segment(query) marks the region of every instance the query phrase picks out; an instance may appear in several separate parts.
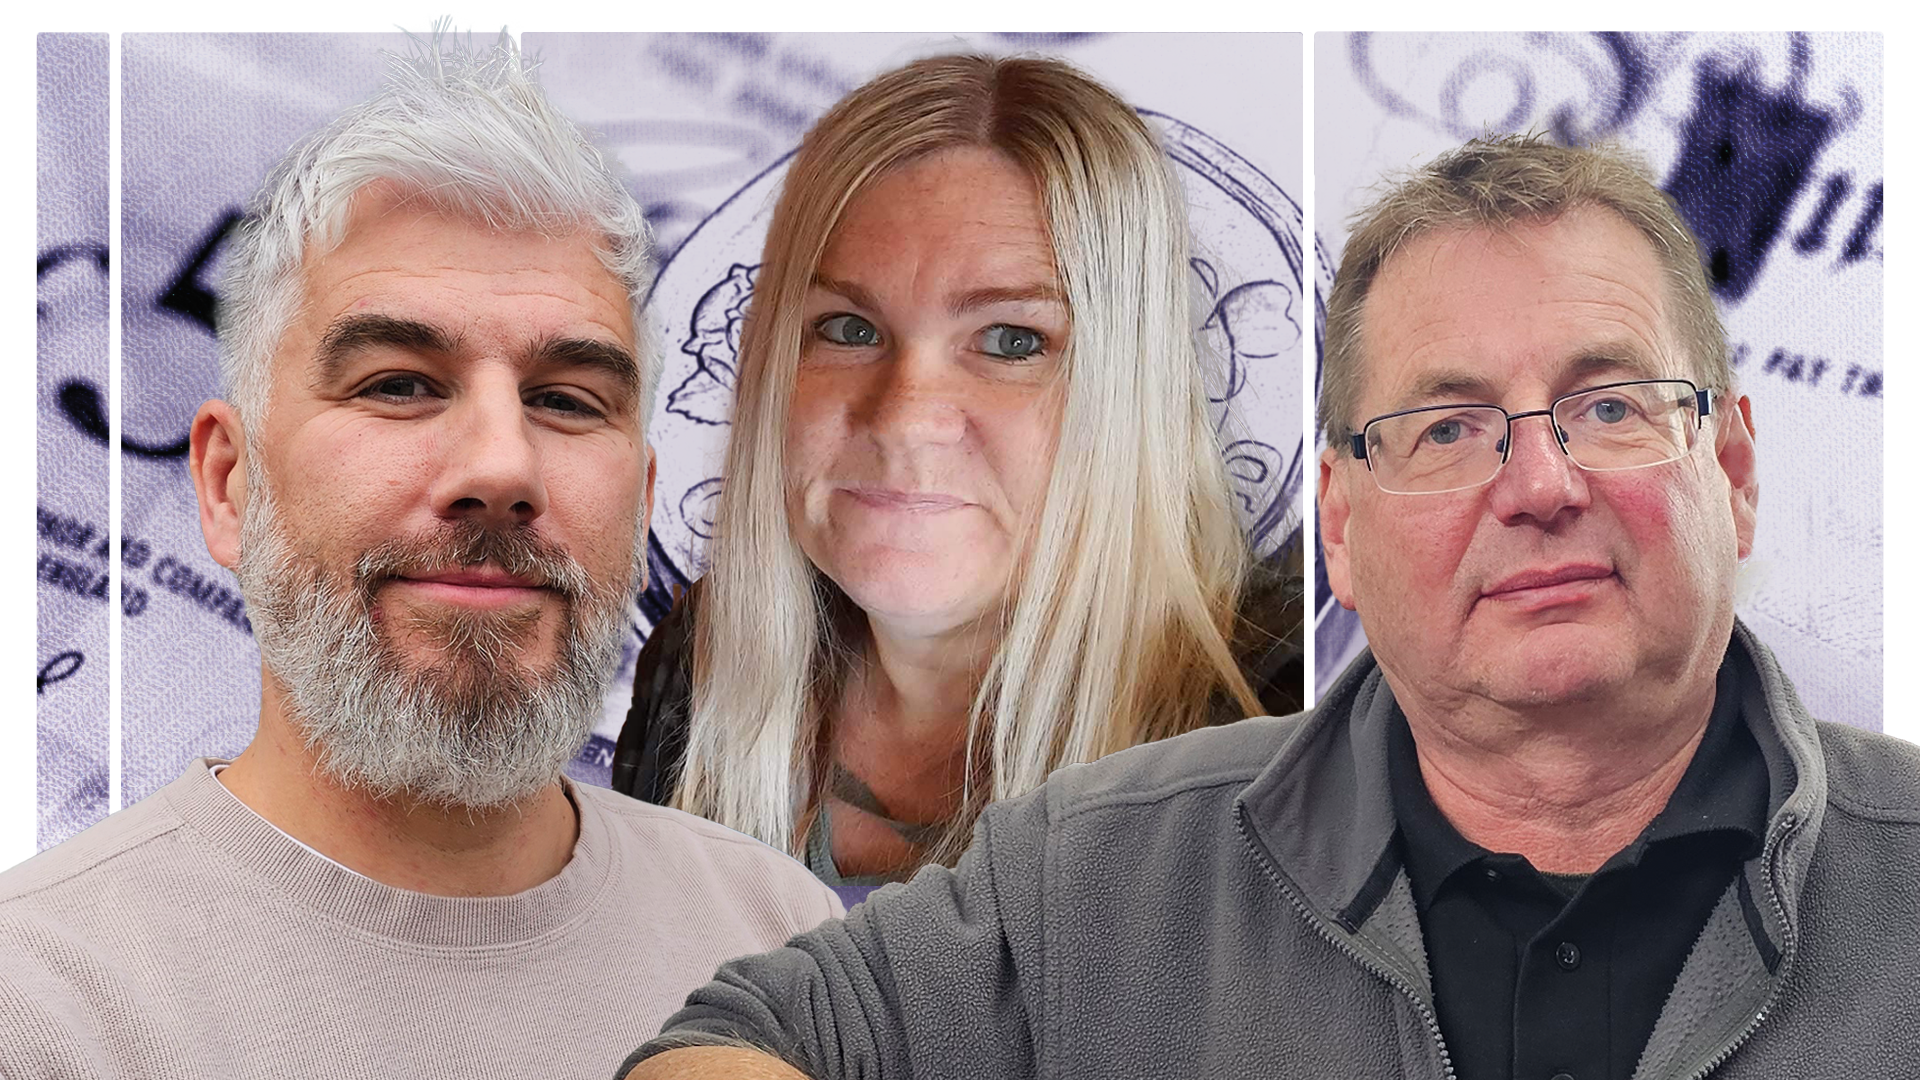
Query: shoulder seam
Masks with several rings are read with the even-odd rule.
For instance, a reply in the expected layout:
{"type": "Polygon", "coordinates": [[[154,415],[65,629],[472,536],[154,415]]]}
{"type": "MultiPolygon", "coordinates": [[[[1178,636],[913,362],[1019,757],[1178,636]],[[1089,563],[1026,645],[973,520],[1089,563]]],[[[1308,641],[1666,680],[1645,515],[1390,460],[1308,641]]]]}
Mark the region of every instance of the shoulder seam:
{"type": "MultiPolygon", "coordinates": [[[[150,824],[129,835],[118,844],[84,863],[69,868],[26,890],[0,896],[0,907],[35,896],[97,869],[153,841],[185,827],[186,822],[176,814],[170,814],[171,820],[150,824]]],[[[71,843],[76,837],[46,850],[53,851],[67,843],[71,843]]]]}
{"type": "Polygon", "coordinates": [[[1869,802],[1839,793],[1830,787],[1827,800],[1829,805],[1853,817],[1885,823],[1920,825],[1920,806],[1910,802],[1896,805],[1885,805],[1869,802]]]}
{"type": "Polygon", "coordinates": [[[1260,770],[1247,770],[1243,768],[1229,774],[1185,778],[1146,789],[1088,793],[1060,808],[1055,819],[1058,824],[1083,814],[1113,807],[1145,805],[1162,802],[1187,793],[1197,793],[1228,786],[1244,786],[1251,783],[1259,774],[1260,770]]]}
{"type": "Polygon", "coordinates": [[[1905,790],[1877,792],[1882,798],[1874,799],[1875,791],[1862,789],[1882,785],[1835,783],[1837,777],[1866,779],[1859,768],[1836,767],[1836,762],[1869,764],[1876,756],[1882,760],[1903,759],[1910,765],[1920,762],[1920,747],[1879,733],[1828,722],[1818,722],[1817,727],[1821,755],[1828,777],[1826,795],[1828,804],[1859,818],[1886,822],[1920,824],[1920,795],[1905,790]]]}

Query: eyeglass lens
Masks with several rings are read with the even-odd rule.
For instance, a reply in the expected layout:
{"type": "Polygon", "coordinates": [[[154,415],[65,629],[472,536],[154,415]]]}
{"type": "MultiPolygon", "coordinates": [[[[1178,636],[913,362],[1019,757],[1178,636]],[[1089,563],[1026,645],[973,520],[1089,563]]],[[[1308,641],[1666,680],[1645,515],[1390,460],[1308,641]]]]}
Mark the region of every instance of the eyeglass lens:
{"type": "MultiPolygon", "coordinates": [[[[1676,381],[1655,381],[1600,388],[1571,395],[1554,403],[1551,416],[1566,452],[1579,467],[1593,472],[1655,466],[1682,456],[1691,448],[1698,421],[1696,400],[1691,385],[1676,381]]],[[[1491,480],[1503,463],[1509,429],[1508,413],[1491,406],[1459,406],[1430,409],[1377,419],[1364,433],[1373,474],[1383,490],[1399,493],[1436,493],[1477,486],[1491,480]]]]}

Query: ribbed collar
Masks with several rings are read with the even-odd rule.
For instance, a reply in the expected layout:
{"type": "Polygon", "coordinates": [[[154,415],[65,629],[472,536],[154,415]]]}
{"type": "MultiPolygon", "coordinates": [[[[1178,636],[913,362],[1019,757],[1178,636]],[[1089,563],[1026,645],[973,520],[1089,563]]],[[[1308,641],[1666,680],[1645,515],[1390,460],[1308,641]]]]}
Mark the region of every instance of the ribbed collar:
{"type": "Polygon", "coordinates": [[[219,857],[229,859],[242,877],[250,878],[287,903],[367,935],[416,946],[451,949],[495,948],[529,942],[557,931],[587,913],[610,880],[616,858],[605,810],[569,783],[568,794],[579,812],[580,830],[569,861],[557,876],[518,894],[501,897],[442,897],[396,888],[359,875],[310,850],[254,812],[221,785],[209,769],[213,761],[198,758],[160,792],[185,825],[219,857]]]}

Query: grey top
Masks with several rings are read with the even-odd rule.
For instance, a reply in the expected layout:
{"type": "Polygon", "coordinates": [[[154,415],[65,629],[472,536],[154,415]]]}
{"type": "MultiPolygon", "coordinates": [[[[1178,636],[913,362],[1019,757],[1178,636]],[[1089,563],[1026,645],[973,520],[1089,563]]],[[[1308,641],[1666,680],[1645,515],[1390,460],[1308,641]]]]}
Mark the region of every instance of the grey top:
{"type": "MultiPolygon", "coordinates": [[[[820,1078],[1275,1076],[1432,1078],[1452,1075],[1434,1013],[1420,925],[1397,850],[1386,772],[1386,719],[1397,706],[1370,657],[1363,654],[1312,713],[1211,728],[1057,772],[1039,792],[989,808],[957,870],[930,867],[776,952],[730,961],[630,1063],[675,1044],[735,1038],[766,1046],[820,1078]]],[[[1717,905],[1671,991],[1635,1075],[1639,1078],[1892,1076],[1920,1069],[1920,746],[1810,718],[1769,652],[1738,623],[1724,663],[1737,666],[1744,714],[1767,761],[1771,789],[1765,841],[1717,905]]]]}
{"type": "Polygon", "coordinates": [[[795,861],[755,841],[696,817],[597,789],[568,785],[579,814],[579,833],[570,860],[556,877],[510,897],[446,897],[406,891],[361,876],[297,842],[251,811],[197,761],[161,791],[0,876],[0,1076],[11,1078],[328,1077],[600,1077],[727,957],[769,948],[841,911],[838,900],[795,861]]]}

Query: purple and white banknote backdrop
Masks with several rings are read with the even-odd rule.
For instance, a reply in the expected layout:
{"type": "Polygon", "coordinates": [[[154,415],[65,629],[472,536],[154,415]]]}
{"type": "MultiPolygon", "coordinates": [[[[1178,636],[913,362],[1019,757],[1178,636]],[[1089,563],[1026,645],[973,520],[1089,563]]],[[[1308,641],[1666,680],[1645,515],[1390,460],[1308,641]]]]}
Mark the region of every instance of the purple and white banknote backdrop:
{"type": "MultiPolygon", "coordinates": [[[[661,270],[649,306],[668,363],[650,432],[660,458],[647,592],[635,598],[627,657],[595,736],[571,771],[579,779],[606,784],[613,741],[628,705],[632,658],[677,586],[700,576],[731,406],[734,354],[773,197],[799,136],[835,100],[874,74],[919,56],[962,49],[1061,55],[1109,83],[1158,127],[1191,200],[1196,244],[1191,276],[1194,331],[1205,347],[1222,443],[1246,526],[1263,554],[1297,543],[1302,463],[1301,368],[1309,312],[1300,195],[1301,38],[1297,35],[657,35],[528,33],[521,37],[556,105],[596,134],[623,166],[655,229],[661,270]]],[[[382,48],[406,47],[399,35],[128,35],[123,38],[123,553],[123,800],[132,803],[174,777],[192,756],[235,754],[251,737],[258,708],[258,658],[232,576],[206,555],[184,458],[188,424],[198,404],[218,391],[212,321],[225,231],[270,166],[297,139],[379,86],[382,48]]],[[[105,550],[85,546],[106,536],[105,287],[73,269],[42,273],[42,301],[91,288],[97,319],[42,317],[40,650],[45,661],[67,652],[83,657],[69,671],[56,664],[40,698],[40,846],[56,843],[106,814],[106,602],[90,575],[105,576],[105,550]],[[49,556],[79,569],[49,577],[49,556]]],[[[104,197],[95,230],[72,233],[105,256],[104,197]]],[[[99,37],[99,93],[105,94],[105,37],[99,37]]],[[[105,104],[98,117],[104,194],[105,104]]],[[[42,261],[56,241],[42,222],[42,261]]]]}
{"type": "Polygon", "coordinates": [[[37,619],[37,836],[42,848],[68,834],[61,822],[95,820],[107,811],[108,715],[108,479],[104,440],[104,393],[108,378],[109,42],[106,34],[41,34],[37,40],[38,115],[36,436],[39,450],[36,555],[37,619]]]}
{"type": "MultiPolygon", "coordinates": [[[[1316,35],[1316,237],[1328,261],[1319,270],[1325,284],[1343,249],[1348,218],[1380,180],[1479,134],[1543,130],[1566,144],[1608,139],[1642,153],[1700,240],[1731,347],[1734,376],[1753,403],[1762,491],[1754,552],[1738,578],[1738,613],[1776,653],[1815,716],[1877,730],[1882,727],[1883,169],[1882,38],[1872,33],[1641,34],[1637,33],[1357,33],[1316,35]]],[[[1323,568],[1316,567],[1316,674],[1322,687],[1365,645],[1358,621],[1327,595],[1323,568]]]]}

